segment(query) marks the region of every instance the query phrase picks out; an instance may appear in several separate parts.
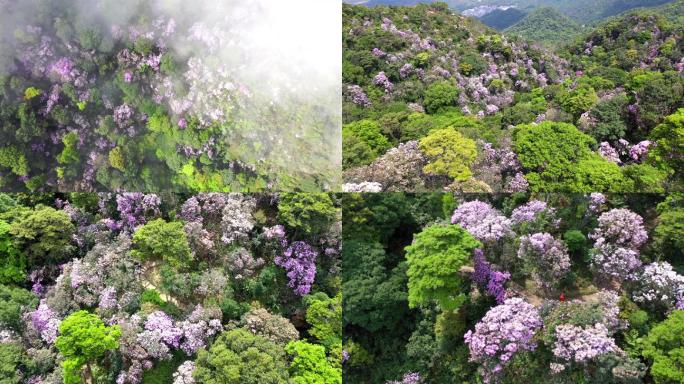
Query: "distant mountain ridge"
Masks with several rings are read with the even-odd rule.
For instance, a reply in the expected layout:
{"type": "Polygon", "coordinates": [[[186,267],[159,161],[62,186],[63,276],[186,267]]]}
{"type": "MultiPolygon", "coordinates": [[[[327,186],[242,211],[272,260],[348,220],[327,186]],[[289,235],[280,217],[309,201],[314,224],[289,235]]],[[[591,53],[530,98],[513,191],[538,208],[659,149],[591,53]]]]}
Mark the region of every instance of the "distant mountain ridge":
{"type": "MultiPolygon", "coordinates": [[[[451,8],[460,12],[483,6],[514,6],[522,11],[531,11],[540,7],[551,7],[571,18],[581,23],[586,23],[610,17],[631,9],[641,7],[654,7],[668,3],[672,0],[444,0],[451,8]]],[[[370,6],[382,5],[403,6],[409,6],[421,3],[432,3],[436,0],[369,0],[363,5],[370,6]]],[[[344,0],[345,2],[359,4],[360,0],[344,0]]]]}

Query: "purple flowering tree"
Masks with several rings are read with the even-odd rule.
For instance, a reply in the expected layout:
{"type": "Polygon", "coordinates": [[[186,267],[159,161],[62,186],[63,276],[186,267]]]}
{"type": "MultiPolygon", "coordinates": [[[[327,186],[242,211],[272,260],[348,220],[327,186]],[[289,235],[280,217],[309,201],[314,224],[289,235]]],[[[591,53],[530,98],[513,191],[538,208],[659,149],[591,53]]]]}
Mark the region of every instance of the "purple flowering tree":
{"type": "Polygon", "coordinates": [[[458,224],[472,235],[472,236],[486,244],[491,244],[500,240],[513,234],[511,227],[511,221],[501,214],[488,203],[477,200],[460,204],[454,212],[451,219],[452,224],[458,224]]]}
{"type": "Polygon", "coordinates": [[[520,298],[509,298],[502,304],[490,309],[475,327],[475,331],[469,330],[464,337],[470,351],[470,360],[481,365],[480,370],[485,383],[491,383],[518,352],[533,351],[538,347],[534,339],[535,334],[541,329],[543,324],[537,308],[520,298]]]}
{"type": "Polygon", "coordinates": [[[288,286],[293,289],[294,293],[300,296],[304,296],[310,292],[313,283],[316,275],[316,260],[318,256],[318,251],[308,244],[302,241],[295,241],[284,249],[283,253],[276,256],[275,260],[275,264],[285,269],[289,281],[288,286]]]}
{"type": "Polygon", "coordinates": [[[558,283],[570,270],[571,264],[567,248],[564,242],[554,238],[550,233],[537,233],[520,237],[520,245],[518,251],[518,257],[525,262],[525,268],[531,272],[532,276],[538,287],[548,292],[552,290],[558,283]]]}
{"type": "Polygon", "coordinates": [[[643,220],[641,216],[627,209],[613,209],[601,215],[598,220],[598,227],[588,236],[595,240],[602,238],[607,242],[619,246],[635,249],[639,248],[648,240],[648,235],[643,226],[643,220]]]}
{"type": "Polygon", "coordinates": [[[590,252],[592,259],[592,268],[595,272],[596,279],[621,284],[633,274],[641,265],[639,257],[639,249],[648,239],[647,233],[643,226],[643,219],[637,214],[626,209],[614,209],[602,214],[598,220],[598,227],[588,236],[595,240],[594,247],[590,252]]]}
{"type": "Polygon", "coordinates": [[[485,258],[482,249],[476,249],[473,251],[474,257],[473,255],[474,272],[472,276],[473,281],[477,284],[479,288],[496,299],[497,303],[501,304],[504,302],[506,293],[505,284],[510,278],[510,273],[493,270],[491,265],[485,258]]]}
{"type": "Polygon", "coordinates": [[[569,324],[563,324],[556,327],[555,332],[556,341],[553,347],[554,356],[565,363],[586,363],[603,354],[621,352],[605,325],[598,323],[592,326],[581,327],[569,324]]]}
{"type": "Polygon", "coordinates": [[[680,310],[684,310],[684,277],[676,272],[668,262],[655,262],[645,266],[642,272],[635,274],[635,285],[632,293],[632,297],[634,301],[646,307],[668,312],[674,309],[680,310]]]}

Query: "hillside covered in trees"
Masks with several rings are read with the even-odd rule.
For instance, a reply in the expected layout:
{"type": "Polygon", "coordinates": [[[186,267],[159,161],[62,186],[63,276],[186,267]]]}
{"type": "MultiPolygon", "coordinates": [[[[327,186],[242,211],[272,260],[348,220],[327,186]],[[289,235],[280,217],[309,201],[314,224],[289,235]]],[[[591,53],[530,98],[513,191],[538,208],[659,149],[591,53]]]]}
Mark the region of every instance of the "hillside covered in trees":
{"type": "MultiPolygon", "coordinates": [[[[453,12],[445,2],[405,7],[384,7],[344,6],[343,51],[343,164],[346,191],[419,191],[442,190],[468,192],[664,192],[684,189],[681,159],[684,149],[681,144],[684,113],[684,28],[677,17],[648,10],[634,11],[601,24],[569,43],[566,48],[551,50],[510,35],[502,35],[473,20],[453,12]]],[[[667,5],[674,8],[684,2],[667,5]]]]}
{"type": "Polygon", "coordinates": [[[316,47],[318,41],[337,41],[339,31],[322,27],[318,34],[309,34],[306,26],[318,28],[317,22],[326,23],[339,17],[339,9],[327,2],[309,5],[320,16],[293,28],[281,28],[284,14],[293,13],[302,5],[276,6],[280,3],[267,0],[230,2],[198,1],[188,9],[173,2],[150,0],[54,0],[0,1],[0,191],[65,192],[129,191],[232,192],[273,190],[314,191],[338,189],[340,159],[339,142],[339,48],[316,47]]]}
{"type": "Polygon", "coordinates": [[[345,345],[344,382],[402,384],[434,383],[629,384],[649,383],[664,384],[682,383],[684,375],[680,352],[684,341],[684,202],[682,194],[487,194],[458,196],[447,193],[426,193],[420,194],[384,193],[380,194],[344,194],[342,202],[343,218],[342,283],[345,345]]]}
{"type": "Polygon", "coordinates": [[[366,1],[358,0],[345,0],[345,2],[355,4],[363,4],[369,6],[385,5],[390,6],[411,6],[421,3],[445,2],[451,9],[461,12],[473,12],[480,18],[505,7],[514,7],[520,11],[530,12],[538,8],[551,7],[571,18],[582,23],[591,22],[613,16],[637,7],[652,7],[661,5],[672,0],[574,0],[570,1],[562,0],[370,0],[366,1]]]}
{"type": "Polygon", "coordinates": [[[4,384],[223,384],[342,383],[342,346],[340,277],[341,213],[338,198],[327,194],[248,195],[212,193],[192,195],[127,193],[77,194],[51,195],[0,194],[0,381],[4,384]]]}
{"type": "Polygon", "coordinates": [[[582,26],[553,8],[547,7],[545,8],[539,8],[529,13],[519,21],[513,25],[505,29],[503,33],[509,36],[518,36],[526,40],[557,46],[564,45],[578,37],[582,30],[582,26]]]}

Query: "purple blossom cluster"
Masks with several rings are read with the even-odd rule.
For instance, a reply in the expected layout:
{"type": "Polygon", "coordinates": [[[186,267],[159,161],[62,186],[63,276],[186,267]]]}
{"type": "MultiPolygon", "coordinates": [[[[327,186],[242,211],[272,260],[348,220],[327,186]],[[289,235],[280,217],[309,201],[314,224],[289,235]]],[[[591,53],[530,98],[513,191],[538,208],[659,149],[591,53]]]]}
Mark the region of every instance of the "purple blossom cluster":
{"type": "Polygon", "coordinates": [[[627,209],[614,209],[601,215],[598,220],[598,227],[588,236],[596,241],[601,238],[606,239],[603,241],[616,245],[636,249],[640,248],[648,239],[648,235],[643,226],[643,220],[641,216],[627,209]]]}
{"type": "Polygon", "coordinates": [[[221,229],[222,231],[221,241],[225,244],[230,244],[247,240],[249,233],[253,228],[255,224],[253,213],[256,208],[256,200],[251,196],[238,193],[229,193],[227,197],[222,213],[221,229]]]}
{"type": "Polygon", "coordinates": [[[388,381],[384,384],[417,384],[421,383],[422,378],[420,374],[421,373],[413,372],[408,372],[410,373],[406,373],[400,381],[388,381]]]}
{"type": "Polygon", "coordinates": [[[58,76],[61,81],[66,83],[72,81],[75,76],[74,67],[75,67],[73,62],[70,58],[63,57],[56,61],[50,68],[50,72],[58,76]]]}
{"type": "Polygon", "coordinates": [[[452,216],[451,220],[452,224],[458,224],[467,231],[474,237],[479,240],[486,243],[492,243],[497,241],[512,234],[511,225],[511,221],[500,213],[489,204],[478,200],[475,200],[459,205],[452,216]]]}
{"type": "Polygon", "coordinates": [[[600,142],[599,153],[603,158],[616,164],[621,164],[622,162],[619,155],[618,151],[607,142],[600,142]]]}
{"type": "Polygon", "coordinates": [[[505,284],[510,278],[510,273],[493,270],[491,264],[486,259],[482,250],[480,249],[475,249],[473,253],[474,272],[472,276],[473,280],[480,288],[484,290],[490,295],[496,299],[497,303],[502,304],[504,301],[506,294],[505,284]]]}
{"type": "Polygon", "coordinates": [[[383,87],[385,93],[390,93],[393,89],[394,86],[387,76],[384,71],[380,71],[373,79],[373,84],[383,87]]]}
{"type": "Polygon", "coordinates": [[[195,364],[192,360],[188,360],[181,364],[173,375],[173,384],[195,384],[195,380],[193,377],[193,372],[195,369],[195,364]]]}
{"type": "Polygon", "coordinates": [[[289,281],[288,286],[293,289],[294,293],[300,296],[304,296],[310,292],[313,283],[316,275],[316,260],[318,256],[318,252],[310,245],[302,241],[296,241],[285,248],[285,250],[275,258],[275,264],[285,269],[289,281]]]}
{"type": "Polygon", "coordinates": [[[366,108],[370,107],[372,104],[369,98],[365,92],[364,92],[363,88],[358,85],[349,85],[347,88],[347,92],[349,96],[353,103],[361,107],[366,108]]]}
{"type": "Polygon", "coordinates": [[[516,193],[523,192],[527,191],[529,187],[529,183],[522,172],[517,172],[508,182],[506,186],[505,191],[511,193],[516,193]]]}
{"type": "Polygon", "coordinates": [[[149,332],[154,333],[156,338],[161,340],[168,345],[175,348],[179,348],[181,339],[183,336],[183,330],[175,326],[172,317],[161,311],[157,311],[148,315],[144,325],[144,329],[149,332]]]}
{"type": "Polygon", "coordinates": [[[532,276],[539,287],[546,290],[549,290],[570,271],[571,263],[567,248],[564,242],[554,238],[550,233],[534,233],[536,234],[522,236],[520,239],[520,244],[517,255],[532,269],[532,276]]]}
{"type": "Polygon", "coordinates": [[[464,337],[470,351],[470,360],[482,364],[481,372],[484,378],[485,383],[490,383],[504,368],[511,360],[517,352],[532,351],[536,349],[537,344],[534,340],[534,336],[541,328],[543,323],[537,309],[532,305],[519,298],[509,298],[502,304],[490,309],[475,327],[475,331],[469,330],[464,337]]]}
{"type": "Polygon", "coordinates": [[[45,300],[41,300],[38,308],[34,311],[27,313],[28,320],[30,318],[31,325],[38,333],[43,341],[49,344],[53,344],[55,342],[58,335],[58,329],[61,321],[57,315],[47,304],[45,300]]]}
{"type": "Polygon", "coordinates": [[[649,148],[652,146],[653,142],[646,140],[638,143],[632,146],[629,150],[629,155],[632,160],[637,161],[641,161],[645,158],[649,151],[649,148]]]}
{"type": "Polygon", "coordinates": [[[284,226],[279,224],[274,226],[264,228],[263,235],[268,239],[284,239],[286,235],[284,226]]]}
{"type": "Polygon", "coordinates": [[[655,262],[645,266],[642,272],[635,275],[636,284],[632,293],[632,297],[634,301],[649,307],[670,311],[674,309],[684,309],[684,277],[676,272],[668,262],[655,262]]]}
{"type": "Polygon", "coordinates": [[[598,323],[592,326],[581,327],[570,324],[563,324],[556,327],[555,332],[556,341],[553,347],[554,356],[569,363],[585,363],[603,354],[616,352],[620,351],[605,325],[598,323]]]}
{"type": "Polygon", "coordinates": [[[550,216],[553,216],[555,212],[555,208],[548,207],[547,203],[539,200],[531,200],[531,201],[514,209],[511,214],[511,221],[515,224],[520,224],[526,222],[533,222],[539,218],[541,214],[546,214],[550,216]]]}
{"type": "MultiPolygon", "coordinates": [[[[155,194],[146,194],[136,192],[132,193],[123,193],[116,195],[116,199],[117,209],[120,219],[116,220],[110,218],[102,220],[110,230],[120,230],[127,233],[133,233],[137,227],[145,224],[149,219],[160,216],[159,208],[161,203],[160,197],[155,194]]],[[[107,201],[110,195],[104,194],[101,197],[101,207],[107,201]]]]}
{"type": "Polygon", "coordinates": [[[598,278],[604,278],[613,279],[620,283],[632,276],[632,274],[640,268],[642,264],[637,250],[618,246],[605,242],[603,238],[599,238],[591,251],[592,259],[592,266],[598,278]]]}
{"type": "MultiPolygon", "coordinates": [[[[594,246],[590,253],[592,257],[592,267],[598,280],[614,281],[620,284],[632,276],[635,271],[642,266],[639,256],[639,248],[647,241],[648,236],[643,226],[643,219],[637,214],[626,209],[614,209],[601,215],[598,220],[598,227],[588,236],[595,240],[594,246]]],[[[602,196],[594,196],[599,201],[603,201],[602,196]]]]}
{"type": "Polygon", "coordinates": [[[601,193],[597,192],[594,192],[590,194],[589,199],[589,203],[588,207],[589,211],[590,211],[594,213],[598,213],[606,203],[607,199],[605,195],[601,193]]]}
{"type": "Polygon", "coordinates": [[[405,63],[399,70],[399,74],[402,79],[405,79],[409,77],[414,70],[414,68],[413,64],[409,63],[405,63]]]}
{"type": "Polygon", "coordinates": [[[224,329],[221,322],[222,314],[219,308],[205,308],[198,304],[188,318],[176,325],[183,331],[183,338],[180,344],[180,349],[190,356],[194,354],[200,349],[205,347],[208,339],[214,336],[224,329]]]}

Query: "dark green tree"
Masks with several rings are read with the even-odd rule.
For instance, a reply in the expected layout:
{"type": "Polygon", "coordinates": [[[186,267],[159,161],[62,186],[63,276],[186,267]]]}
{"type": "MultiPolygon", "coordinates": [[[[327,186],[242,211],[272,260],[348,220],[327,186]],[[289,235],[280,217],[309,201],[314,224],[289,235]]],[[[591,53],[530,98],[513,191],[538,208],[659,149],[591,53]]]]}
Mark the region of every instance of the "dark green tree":
{"type": "Polygon", "coordinates": [[[22,288],[5,285],[0,284],[0,328],[12,330],[18,333],[24,329],[24,322],[22,318],[23,314],[37,306],[38,302],[38,298],[34,294],[27,290],[22,288]]]}
{"type": "Polygon", "coordinates": [[[75,248],[72,244],[72,238],[75,231],[75,227],[66,213],[47,206],[38,205],[32,210],[17,211],[17,218],[11,223],[10,234],[14,240],[15,247],[27,257],[28,266],[41,266],[47,264],[56,264],[64,261],[70,257],[72,252],[75,248]]]}
{"type": "Polygon", "coordinates": [[[456,106],[458,98],[458,89],[453,85],[446,81],[431,84],[425,91],[424,103],[425,110],[429,113],[435,113],[446,107],[456,106]]]}

